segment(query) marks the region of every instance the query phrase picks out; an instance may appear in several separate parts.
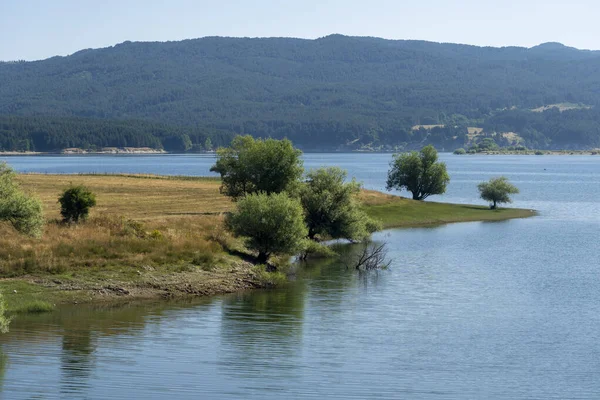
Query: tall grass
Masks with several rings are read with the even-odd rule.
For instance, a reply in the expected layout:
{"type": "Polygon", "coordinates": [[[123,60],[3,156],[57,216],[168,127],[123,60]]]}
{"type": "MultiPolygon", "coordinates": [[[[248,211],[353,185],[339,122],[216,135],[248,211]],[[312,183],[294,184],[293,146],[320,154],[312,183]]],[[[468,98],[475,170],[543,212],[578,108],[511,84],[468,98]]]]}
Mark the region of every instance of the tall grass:
{"type": "Polygon", "coordinates": [[[39,240],[26,238],[12,231],[8,225],[0,226],[0,276],[13,277],[38,272],[56,274],[83,269],[111,268],[116,266],[136,268],[147,266],[174,265],[182,262],[195,263],[209,263],[215,261],[215,255],[223,252],[220,244],[210,239],[212,230],[220,224],[220,216],[184,217],[143,222],[126,218],[107,215],[92,217],[82,224],[71,225],[54,222],[47,225],[43,238],[39,240]]]}

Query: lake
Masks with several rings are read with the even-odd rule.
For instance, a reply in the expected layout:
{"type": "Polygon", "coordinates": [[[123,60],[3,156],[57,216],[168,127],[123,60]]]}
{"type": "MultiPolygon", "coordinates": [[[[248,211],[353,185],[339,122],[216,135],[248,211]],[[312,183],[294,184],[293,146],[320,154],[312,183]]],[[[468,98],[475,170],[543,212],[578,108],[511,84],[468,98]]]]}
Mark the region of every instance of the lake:
{"type": "MultiPolygon", "coordinates": [[[[316,262],[301,266],[295,280],[287,288],[180,302],[133,303],[116,307],[66,306],[48,315],[18,316],[11,325],[11,332],[0,337],[0,394],[7,399],[50,398],[136,398],[279,399],[283,398],[386,399],[596,399],[600,397],[600,349],[596,341],[600,330],[600,245],[600,158],[592,156],[456,156],[442,153],[452,179],[447,194],[430,200],[478,204],[476,184],[493,176],[505,175],[522,190],[512,205],[540,210],[540,217],[492,223],[463,223],[430,228],[391,230],[376,234],[375,240],[388,242],[392,264],[389,270],[359,274],[336,262],[316,262]]],[[[19,171],[54,173],[107,172],[207,175],[214,158],[203,156],[133,156],[5,157],[19,171]]],[[[383,190],[390,154],[305,154],[306,168],[338,164],[369,188],[383,190]]]]}

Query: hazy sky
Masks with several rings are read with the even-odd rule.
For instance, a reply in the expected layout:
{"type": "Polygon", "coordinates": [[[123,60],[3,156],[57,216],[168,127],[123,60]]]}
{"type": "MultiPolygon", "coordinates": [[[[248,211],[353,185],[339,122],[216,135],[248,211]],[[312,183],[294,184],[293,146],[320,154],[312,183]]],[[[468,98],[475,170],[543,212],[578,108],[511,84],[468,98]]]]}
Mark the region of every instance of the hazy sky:
{"type": "Polygon", "coordinates": [[[41,59],[56,55],[67,55],[84,48],[106,47],[125,41],[165,41],[208,36],[287,37],[315,38],[334,33],[364,36],[375,36],[393,39],[413,39],[497,46],[515,45],[529,47],[543,42],[556,41],[579,48],[600,49],[599,0],[591,0],[384,0],[181,0],[0,0],[0,60],[41,59]]]}

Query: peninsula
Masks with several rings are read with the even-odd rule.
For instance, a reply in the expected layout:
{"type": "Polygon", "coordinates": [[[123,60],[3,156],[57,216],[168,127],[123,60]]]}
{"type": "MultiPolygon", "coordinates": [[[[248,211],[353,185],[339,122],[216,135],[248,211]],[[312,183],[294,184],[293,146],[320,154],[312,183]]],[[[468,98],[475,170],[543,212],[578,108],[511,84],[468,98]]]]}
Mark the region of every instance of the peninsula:
{"type": "MultiPolygon", "coordinates": [[[[274,277],[244,260],[242,244],[229,235],[223,227],[224,214],[233,209],[234,202],[219,192],[220,181],[214,178],[141,175],[57,175],[23,174],[18,177],[22,187],[38,196],[43,201],[48,221],[42,240],[19,236],[6,224],[0,224],[0,285],[10,312],[24,312],[44,309],[44,304],[98,302],[213,295],[269,286],[276,283],[274,277]],[[61,223],[56,195],[71,184],[83,184],[97,194],[98,205],[86,223],[71,226],[61,223]]],[[[487,207],[417,201],[373,191],[363,191],[360,195],[362,206],[371,217],[382,220],[384,228],[413,227],[457,222],[501,220],[534,216],[535,211],[510,208],[491,210],[487,207]]]]}

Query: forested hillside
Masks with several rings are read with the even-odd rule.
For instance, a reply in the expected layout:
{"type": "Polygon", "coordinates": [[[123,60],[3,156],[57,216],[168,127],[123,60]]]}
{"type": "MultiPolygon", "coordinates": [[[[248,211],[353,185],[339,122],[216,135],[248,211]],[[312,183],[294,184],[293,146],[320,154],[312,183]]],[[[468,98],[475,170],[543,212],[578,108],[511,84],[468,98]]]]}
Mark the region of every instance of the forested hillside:
{"type": "Polygon", "coordinates": [[[164,43],[124,43],[106,49],[84,50],[67,57],[56,57],[41,61],[0,63],[0,134],[0,150],[28,149],[42,151],[67,146],[149,146],[177,150],[201,149],[208,136],[217,145],[236,133],[289,138],[305,149],[376,149],[413,148],[428,142],[447,150],[475,143],[487,136],[501,145],[517,144],[543,148],[583,148],[600,146],[600,52],[583,51],[552,43],[530,48],[495,48],[413,41],[397,41],[334,35],[315,40],[289,39],[208,38],[164,43]],[[561,108],[560,103],[574,106],[561,108]],[[557,108],[538,108],[551,105],[557,108]]]}
{"type": "Polygon", "coordinates": [[[227,146],[233,137],[233,133],[220,131],[206,127],[200,128],[171,126],[152,122],[136,120],[121,121],[70,117],[40,117],[0,116],[0,149],[12,151],[16,150],[27,151],[49,152],[69,148],[80,148],[88,150],[93,150],[105,147],[147,147],[174,152],[201,151],[208,151],[219,146],[227,146]]]}

